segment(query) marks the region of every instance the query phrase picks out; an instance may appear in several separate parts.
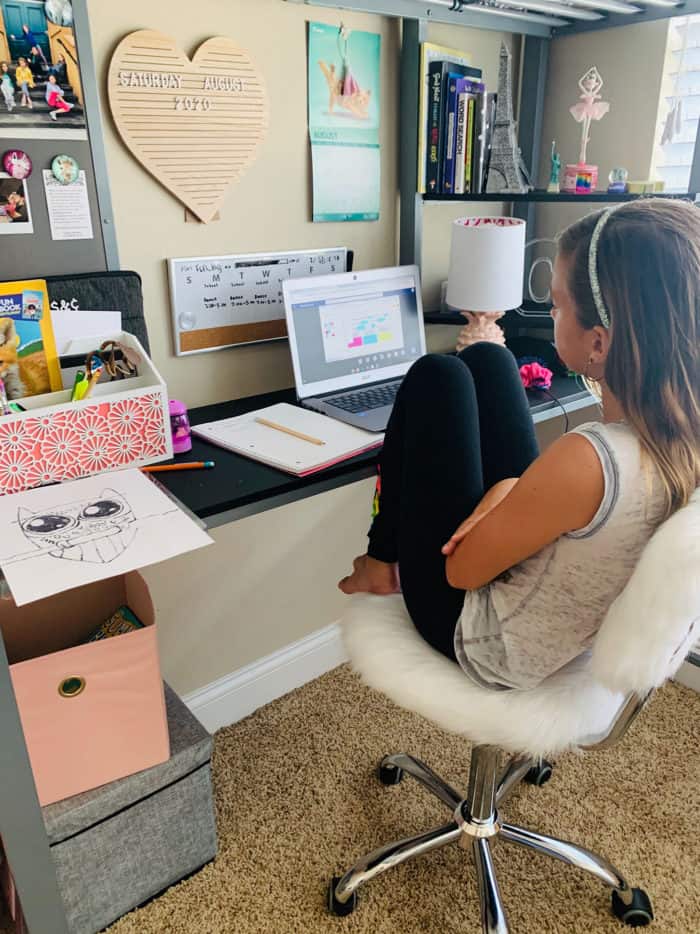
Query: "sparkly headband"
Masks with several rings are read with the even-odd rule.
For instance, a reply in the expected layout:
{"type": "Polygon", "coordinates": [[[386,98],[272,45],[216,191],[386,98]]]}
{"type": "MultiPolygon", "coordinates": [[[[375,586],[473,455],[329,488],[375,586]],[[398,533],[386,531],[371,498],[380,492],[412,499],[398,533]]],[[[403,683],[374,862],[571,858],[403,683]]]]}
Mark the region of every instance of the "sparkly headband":
{"type": "Polygon", "coordinates": [[[589,248],[588,265],[589,280],[598,316],[602,325],[606,328],[610,328],[610,317],[604,301],[598,277],[597,266],[598,243],[603,230],[612,213],[623,205],[618,204],[611,207],[602,213],[597,223],[592,235],[589,248]]]}

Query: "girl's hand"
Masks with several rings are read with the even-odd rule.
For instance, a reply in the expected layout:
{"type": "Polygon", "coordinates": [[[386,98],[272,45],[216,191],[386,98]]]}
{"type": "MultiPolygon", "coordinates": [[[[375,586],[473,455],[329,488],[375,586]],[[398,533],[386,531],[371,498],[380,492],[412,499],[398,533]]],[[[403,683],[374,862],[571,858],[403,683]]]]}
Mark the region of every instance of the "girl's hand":
{"type": "Polygon", "coordinates": [[[452,555],[457,546],[476,525],[504,499],[518,482],[518,478],[506,478],[493,486],[484,496],[470,516],[461,523],[446,544],[442,547],[441,552],[446,556],[452,555]]]}
{"type": "Polygon", "coordinates": [[[478,508],[475,512],[461,523],[448,541],[442,547],[441,551],[443,555],[448,556],[452,554],[458,545],[478,521],[482,517],[476,515],[478,508]]]}

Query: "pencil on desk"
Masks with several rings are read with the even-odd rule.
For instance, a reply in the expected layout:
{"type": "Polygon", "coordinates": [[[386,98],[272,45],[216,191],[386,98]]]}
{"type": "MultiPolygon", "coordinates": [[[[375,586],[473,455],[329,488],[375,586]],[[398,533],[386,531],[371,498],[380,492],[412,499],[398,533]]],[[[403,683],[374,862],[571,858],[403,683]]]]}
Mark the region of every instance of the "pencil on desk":
{"type": "Polygon", "coordinates": [[[171,464],[146,466],[141,468],[142,471],[147,473],[162,472],[197,469],[212,469],[215,465],[215,461],[201,461],[197,462],[183,462],[171,464]]]}
{"type": "Polygon", "coordinates": [[[323,446],[326,442],[322,440],[287,427],[260,417],[255,417],[255,422],[268,427],[282,432],[316,445],[323,446]]]}

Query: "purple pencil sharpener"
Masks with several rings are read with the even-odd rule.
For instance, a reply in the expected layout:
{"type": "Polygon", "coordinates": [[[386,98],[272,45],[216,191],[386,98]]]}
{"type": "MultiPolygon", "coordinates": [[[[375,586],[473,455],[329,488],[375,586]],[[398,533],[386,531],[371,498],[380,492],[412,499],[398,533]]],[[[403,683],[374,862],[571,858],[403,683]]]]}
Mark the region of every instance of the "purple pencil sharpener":
{"type": "Polygon", "coordinates": [[[192,444],[190,426],[186,407],[180,400],[169,400],[169,409],[173,446],[173,450],[175,454],[185,453],[191,450],[192,444]]]}

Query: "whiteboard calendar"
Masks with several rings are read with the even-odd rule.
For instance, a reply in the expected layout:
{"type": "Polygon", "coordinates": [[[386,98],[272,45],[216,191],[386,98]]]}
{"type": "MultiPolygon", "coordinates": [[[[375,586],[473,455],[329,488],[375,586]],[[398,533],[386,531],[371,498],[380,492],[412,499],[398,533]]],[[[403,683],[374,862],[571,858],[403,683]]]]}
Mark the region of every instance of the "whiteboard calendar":
{"type": "Polygon", "coordinates": [[[328,248],[315,250],[169,259],[168,264],[175,351],[178,356],[249,343],[279,339],[287,336],[281,283],[286,279],[348,271],[348,262],[353,256],[346,248],[328,248]]]}

